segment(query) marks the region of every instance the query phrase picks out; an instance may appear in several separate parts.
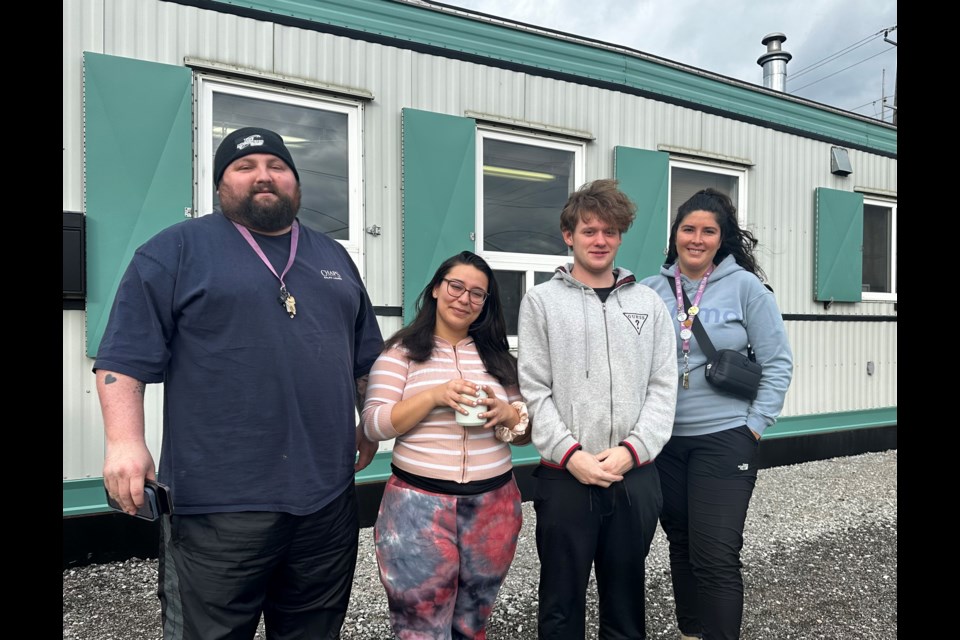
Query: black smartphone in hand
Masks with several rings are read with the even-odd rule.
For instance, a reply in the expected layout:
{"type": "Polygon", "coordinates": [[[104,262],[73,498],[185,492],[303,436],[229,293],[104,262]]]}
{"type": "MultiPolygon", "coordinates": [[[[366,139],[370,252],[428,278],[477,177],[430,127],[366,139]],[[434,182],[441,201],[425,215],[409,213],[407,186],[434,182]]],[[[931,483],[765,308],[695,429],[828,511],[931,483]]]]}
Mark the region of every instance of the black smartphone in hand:
{"type": "MultiPolygon", "coordinates": [[[[156,521],[161,515],[172,513],[173,507],[169,489],[166,485],[150,480],[146,480],[144,486],[144,502],[133,516],[149,521],[156,521]]],[[[107,494],[107,504],[114,510],[125,513],[119,503],[110,496],[104,487],[107,494]]]]}

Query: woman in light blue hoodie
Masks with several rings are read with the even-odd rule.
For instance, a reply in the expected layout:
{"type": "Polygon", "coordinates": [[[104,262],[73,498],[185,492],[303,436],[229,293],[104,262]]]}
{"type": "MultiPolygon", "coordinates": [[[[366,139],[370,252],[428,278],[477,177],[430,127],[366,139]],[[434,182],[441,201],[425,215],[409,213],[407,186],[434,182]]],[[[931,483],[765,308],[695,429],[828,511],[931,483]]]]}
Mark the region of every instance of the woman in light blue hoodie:
{"type": "Polygon", "coordinates": [[[668,537],[677,618],[682,638],[728,639],[739,638],[743,605],[743,586],[740,557],[746,514],[757,476],[753,461],[759,437],[779,416],[792,375],[792,355],[781,316],[772,293],[761,281],[764,275],[752,253],[758,241],[738,224],[734,204],[724,193],[705,188],[680,206],[671,228],[667,259],[659,274],[642,282],[657,291],[670,309],[677,334],[678,392],[673,436],[656,460],[664,498],[661,523],[668,537]],[[755,399],[751,400],[718,390],[706,381],[704,370],[708,358],[693,332],[693,321],[699,321],[716,350],[731,349],[746,354],[751,347],[764,370],[755,399]]]}

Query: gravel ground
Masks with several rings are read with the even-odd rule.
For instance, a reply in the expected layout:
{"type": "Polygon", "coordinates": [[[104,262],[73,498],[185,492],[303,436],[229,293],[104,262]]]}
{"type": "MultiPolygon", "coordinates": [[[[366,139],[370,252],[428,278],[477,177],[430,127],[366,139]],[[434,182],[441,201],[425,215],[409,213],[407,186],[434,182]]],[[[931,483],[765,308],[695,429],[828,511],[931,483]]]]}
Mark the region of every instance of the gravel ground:
{"type": "MultiPolygon", "coordinates": [[[[742,638],[746,639],[888,639],[897,637],[897,450],[761,470],[747,520],[743,555],[746,599],[742,638]]],[[[123,562],[74,568],[63,571],[63,638],[81,640],[147,640],[161,638],[159,604],[155,594],[157,569],[156,560],[131,560],[123,562]]],[[[530,502],[523,505],[525,519],[514,564],[502,589],[487,632],[490,637],[523,640],[536,637],[537,588],[539,567],[534,540],[535,515],[530,502]]],[[[342,633],[345,640],[378,640],[390,637],[385,596],[378,579],[371,529],[363,529],[360,538],[360,550],[351,604],[342,633]]],[[[649,638],[678,638],[673,616],[671,588],[665,538],[659,529],[647,561],[647,626],[649,638]]],[[[596,637],[596,595],[593,583],[588,591],[588,637],[596,637]]],[[[256,639],[266,638],[261,627],[256,639]]]]}

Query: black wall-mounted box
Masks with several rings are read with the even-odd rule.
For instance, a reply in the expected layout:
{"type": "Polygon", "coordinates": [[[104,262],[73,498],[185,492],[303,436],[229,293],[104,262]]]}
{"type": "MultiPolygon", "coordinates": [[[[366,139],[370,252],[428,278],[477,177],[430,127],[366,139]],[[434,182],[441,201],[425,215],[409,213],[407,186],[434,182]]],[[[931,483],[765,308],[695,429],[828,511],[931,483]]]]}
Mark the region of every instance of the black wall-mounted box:
{"type": "Polygon", "coordinates": [[[63,299],[65,304],[69,301],[84,301],[86,294],[85,251],[85,217],[82,213],[74,212],[63,212],[63,299]]]}

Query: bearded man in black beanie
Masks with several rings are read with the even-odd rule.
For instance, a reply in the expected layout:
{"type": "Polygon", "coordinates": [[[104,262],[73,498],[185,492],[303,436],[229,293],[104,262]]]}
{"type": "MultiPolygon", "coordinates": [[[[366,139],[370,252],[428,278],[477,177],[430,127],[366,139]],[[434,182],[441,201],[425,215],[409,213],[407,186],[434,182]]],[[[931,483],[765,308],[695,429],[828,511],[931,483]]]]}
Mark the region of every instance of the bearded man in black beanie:
{"type": "Polygon", "coordinates": [[[173,511],[161,517],[159,589],[165,639],[253,638],[262,614],[270,638],[338,637],[346,612],[356,560],[359,525],[353,480],[355,471],[369,464],[377,448],[355,429],[355,400],[362,400],[366,377],[383,344],[374,312],[354,263],[338,242],[299,224],[300,182],[294,159],[281,137],[273,131],[251,127],[227,134],[215,154],[214,181],[220,197],[221,211],[169,227],[138,248],[121,282],[94,367],[105,425],[104,483],[110,496],[132,515],[144,502],[144,482],[158,480],[171,488],[173,511]],[[159,472],[145,443],[143,398],[146,384],[164,382],[164,420],[159,472]]]}

